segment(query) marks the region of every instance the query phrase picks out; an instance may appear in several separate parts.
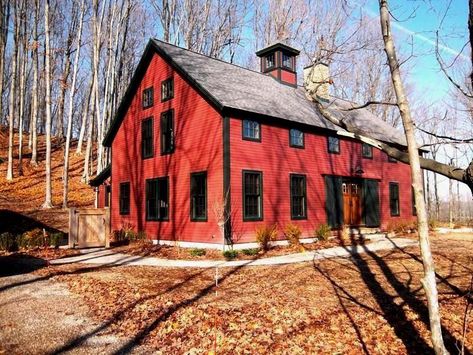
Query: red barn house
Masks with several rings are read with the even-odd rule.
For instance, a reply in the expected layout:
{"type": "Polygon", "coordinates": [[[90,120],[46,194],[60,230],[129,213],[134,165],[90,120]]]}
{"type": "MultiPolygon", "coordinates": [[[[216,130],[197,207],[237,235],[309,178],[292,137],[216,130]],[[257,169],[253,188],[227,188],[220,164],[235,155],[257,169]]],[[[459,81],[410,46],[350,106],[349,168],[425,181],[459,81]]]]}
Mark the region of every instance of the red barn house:
{"type": "MultiPolygon", "coordinates": [[[[108,181],[99,188],[98,205],[103,206],[110,201],[112,230],[129,227],[142,232],[155,241],[192,246],[223,247],[231,243],[236,249],[255,241],[255,229],[261,225],[278,224],[281,228],[290,222],[299,226],[307,238],[313,237],[316,228],[325,222],[335,229],[343,225],[385,229],[390,222],[412,220],[414,211],[409,166],[392,160],[383,152],[359,141],[351,134],[324,118],[313,103],[307,99],[304,88],[297,85],[296,62],[298,51],[282,43],[277,43],[255,53],[261,58],[261,73],[250,70],[153,39],[148,44],[104,141],[104,145],[111,148],[111,168],[94,181],[95,185],[108,181]]],[[[365,109],[345,110],[353,105],[343,100],[329,97],[326,84],[321,84],[320,96],[333,115],[348,122],[369,136],[405,150],[404,136],[365,109]]],[[[328,67],[320,64],[306,70],[305,75],[328,76],[328,67]]]]}

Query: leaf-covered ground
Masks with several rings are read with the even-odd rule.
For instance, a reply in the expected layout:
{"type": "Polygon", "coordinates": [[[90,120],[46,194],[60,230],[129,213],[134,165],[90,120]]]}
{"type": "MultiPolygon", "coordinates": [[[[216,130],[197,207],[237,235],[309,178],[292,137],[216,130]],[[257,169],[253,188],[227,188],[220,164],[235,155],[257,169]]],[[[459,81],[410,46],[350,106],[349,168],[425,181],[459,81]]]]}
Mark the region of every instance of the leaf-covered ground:
{"type": "MultiPolygon", "coordinates": [[[[45,150],[44,136],[40,135],[38,139],[38,166],[30,165],[31,151],[27,148],[28,136],[24,134],[23,163],[23,176],[18,174],[18,134],[15,133],[14,161],[13,163],[14,179],[10,181],[6,180],[8,144],[8,133],[5,128],[0,127],[0,224],[13,226],[27,224],[32,225],[31,229],[45,225],[51,228],[67,232],[68,224],[68,212],[60,208],[62,204],[63,184],[62,180],[64,153],[63,146],[54,141],[52,145],[52,183],[53,203],[56,208],[52,210],[42,210],[41,206],[44,201],[45,191],[45,168],[44,164],[45,150]]],[[[94,202],[94,192],[92,188],[81,181],[84,159],[84,155],[75,155],[75,148],[76,142],[73,142],[70,155],[69,205],[76,207],[92,207],[94,202]]],[[[28,230],[23,228],[20,232],[28,230]]]]}
{"type": "MultiPolygon", "coordinates": [[[[64,282],[89,305],[92,316],[107,324],[103,331],[133,337],[121,350],[130,350],[140,342],[153,347],[160,353],[268,353],[302,354],[307,353],[377,353],[384,354],[415,353],[422,354],[431,353],[425,297],[420,282],[422,269],[417,248],[397,250],[363,254],[349,259],[334,259],[309,263],[270,267],[243,267],[218,270],[219,284],[215,287],[215,269],[206,270],[141,267],[107,267],[95,268],[78,265],[49,268],[36,272],[52,275],[54,280],[64,282]]],[[[433,237],[433,246],[438,273],[443,330],[447,345],[452,354],[457,353],[461,340],[465,339],[466,353],[473,353],[473,315],[470,311],[465,335],[463,329],[466,306],[473,296],[468,294],[473,273],[473,236],[433,237]]]]}

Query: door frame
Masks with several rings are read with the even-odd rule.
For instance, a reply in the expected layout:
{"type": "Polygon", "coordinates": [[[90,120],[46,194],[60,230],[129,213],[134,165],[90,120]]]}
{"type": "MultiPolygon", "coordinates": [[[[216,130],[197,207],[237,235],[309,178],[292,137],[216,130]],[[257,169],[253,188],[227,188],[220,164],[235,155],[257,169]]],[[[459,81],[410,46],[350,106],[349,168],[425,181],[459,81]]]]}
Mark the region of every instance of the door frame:
{"type": "Polygon", "coordinates": [[[342,195],[343,205],[344,203],[343,184],[355,184],[358,186],[359,192],[358,199],[359,197],[359,207],[360,223],[358,224],[345,224],[345,215],[347,211],[346,212],[344,207],[343,210],[343,216],[342,220],[345,225],[352,227],[360,227],[365,226],[365,222],[363,217],[364,215],[364,208],[365,210],[364,202],[363,179],[364,178],[356,177],[342,177],[341,191],[342,195]]]}

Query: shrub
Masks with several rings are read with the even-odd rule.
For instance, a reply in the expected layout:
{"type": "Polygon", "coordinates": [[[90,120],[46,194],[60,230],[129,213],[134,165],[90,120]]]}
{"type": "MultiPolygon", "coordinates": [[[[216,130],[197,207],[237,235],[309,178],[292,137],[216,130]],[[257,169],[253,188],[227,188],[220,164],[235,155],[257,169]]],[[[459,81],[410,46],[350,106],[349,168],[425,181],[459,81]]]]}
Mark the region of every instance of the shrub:
{"type": "Polygon", "coordinates": [[[50,246],[56,248],[56,249],[60,247],[59,246],[64,237],[64,234],[61,232],[58,232],[51,234],[49,244],[50,242],[50,246]]]}
{"type": "Polygon", "coordinates": [[[204,249],[194,248],[189,251],[191,256],[197,257],[204,256],[206,254],[206,250],[204,249]]]}
{"type": "Polygon", "coordinates": [[[287,239],[288,240],[290,245],[294,246],[298,246],[300,245],[300,241],[299,240],[301,236],[302,232],[299,226],[296,225],[291,223],[289,223],[285,226],[284,230],[284,234],[287,239]]]}
{"type": "Polygon", "coordinates": [[[257,227],[256,232],[256,240],[260,246],[262,250],[266,251],[268,250],[270,246],[270,242],[276,239],[277,237],[278,231],[277,226],[276,224],[268,226],[264,225],[257,227]]]}
{"type": "Polygon", "coordinates": [[[50,245],[49,240],[49,236],[45,231],[38,228],[33,229],[33,230],[23,233],[22,237],[22,241],[21,243],[23,248],[31,248],[48,246],[50,245]]]}
{"type": "Polygon", "coordinates": [[[249,256],[254,256],[258,254],[259,253],[259,249],[257,248],[251,248],[247,249],[243,249],[241,250],[242,254],[249,256]]]}
{"type": "Polygon", "coordinates": [[[320,240],[324,241],[328,240],[328,239],[331,234],[331,227],[327,224],[323,223],[325,224],[318,225],[320,226],[314,232],[316,237],[320,240]]]}
{"type": "Polygon", "coordinates": [[[223,256],[227,259],[230,260],[235,259],[238,255],[238,251],[231,249],[233,250],[228,250],[223,252],[223,256]]]}
{"type": "Polygon", "coordinates": [[[8,232],[7,232],[0,234],[0,250],[11,252],[18,250],[18,245],[16,239],[14,235],[8,232]]]}
{"type": "Polygon", "coordinates": [[[417,230],[417,221],[399,220],[400,221],[390,222],[387,227],[388,231],[391,231],[397,233],[408,233],[417,230]]]}

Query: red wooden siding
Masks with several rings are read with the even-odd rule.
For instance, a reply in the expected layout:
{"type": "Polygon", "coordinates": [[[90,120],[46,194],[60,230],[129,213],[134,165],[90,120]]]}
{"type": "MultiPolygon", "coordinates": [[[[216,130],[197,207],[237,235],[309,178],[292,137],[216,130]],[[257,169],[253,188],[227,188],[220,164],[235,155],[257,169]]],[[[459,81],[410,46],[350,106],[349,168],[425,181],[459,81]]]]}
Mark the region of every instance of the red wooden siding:
{"type": "Polygon", "coordinates": [[[294,85],[298,84],[297,83],[297,78],[296,73],[290,72],[286,70],[282,69],[281,72],[281,81],[287,83],[294,85]]]}
{"type": "Polygon", "coordinates": [[[278,223],[281,228],[289,222],[299,225],[303,230],[305,236],[313,236],[314,229],[322,223],[326,223],[324,174],[344,176],[351,176],[356,166],[360,166],[363,170],[362,178],[379,179],[380,211],[381,227],[385,229],[390,221],[412,219],[411,186],[409,165],[388,162],[385,153],[373,148],[373,159],[366,159],[361,157],[361,143],[348,139],[340,140],[340,154],[329,154],[327,148],[327,136],[304,132],[305,149],[293,148],[289,146],[289,127],[261,124],[261,143],[241,139],[242,119],[232,117],[230,125],[231,154],[232,222],[234,238],[236,243],[254,241],[254,231],[258,225],[278,223]],[[263,221],[243,221],[242,212],[242,170],[257,170],[263,172],[263,221]],[[291,173],[307,175],[307,220],[290,220],[290,204],[289,177],[291,173]],[[400,217],[391,217],[389,207],[389,182],[398,182],[400,193],[400,217]]]}
{"type": "Polygon", "coordinates": [[[98,208],[102,208],[106,207],[106,189],[109,185],[110,187],[110,179],[107,179],[105,182],[97,187],[98,190],[97,195],[97,206],[98,208]]]}
{"type": "Polygon", "coordinates": [[[176,72],[156,53],[151,62],[112,144],[112,205],[111,221],[112,231],[131,225],[136,231],[145,231],[150,239],[178,240],[223,243],[212,209],[213,202],[221,200],[223,188],[223,156],[222,119],[219,113],[203,98],[176,72]],[[169,222],[146,221],[145,204],[145,179],[169,176],[169,222]],[[200,171],[207,171],[208,222],[190,222],[190,173],[200,171]],[[160,156],[160,114],[170,108],[174,109],[175,153],[160,156]],[[153,128],[154,157],[142,160],[141,155],[141,121],[150,116],[154,117],[153,128]],[[130,181],[130,215],[122,216],[119,212],[119,184],[130,181]],[[161,103],[161,81],[174,77],[174,99],[161,103]],[[154,105],[146,110],[142,108],[142,90],[154,85],[154,105]]]}

